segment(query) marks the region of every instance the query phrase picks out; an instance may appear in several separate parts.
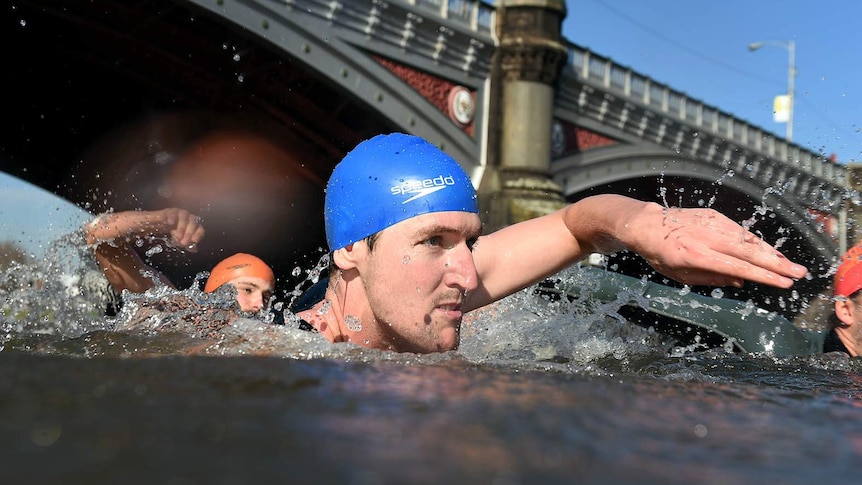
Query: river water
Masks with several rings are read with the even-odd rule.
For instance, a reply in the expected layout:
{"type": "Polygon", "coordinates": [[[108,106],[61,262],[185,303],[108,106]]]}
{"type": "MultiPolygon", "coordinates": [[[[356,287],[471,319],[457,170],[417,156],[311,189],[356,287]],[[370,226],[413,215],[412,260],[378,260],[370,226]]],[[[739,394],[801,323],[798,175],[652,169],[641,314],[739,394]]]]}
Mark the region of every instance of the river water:
{"type": "MultiPolygon", "coordinates": [[[[93,268],[85,259],[77,268],[63,251],[51,251],[56,258],[29,269],[14,268],[4,276],[0,366],[0,448],[3,484],[234,484],[241,483],[434,484],[691,484],[799,484],[856,480],[862,457],[862,363],[839,355],[791,356],[731,353],[721,348],[687,353],[667,337],[620,320],[613,303],[549,301],[527,289],[465,319],[459,351],[428,355],[399,354],[326,343],[318,335],[250,318],[237,319],[204,337],[180,325],[119,329],[123,316],[105,317],[100,313],[106,301],[93,268]]],[[[180,296],[200,298],[196,290],[185,290],[180,296]]]]}

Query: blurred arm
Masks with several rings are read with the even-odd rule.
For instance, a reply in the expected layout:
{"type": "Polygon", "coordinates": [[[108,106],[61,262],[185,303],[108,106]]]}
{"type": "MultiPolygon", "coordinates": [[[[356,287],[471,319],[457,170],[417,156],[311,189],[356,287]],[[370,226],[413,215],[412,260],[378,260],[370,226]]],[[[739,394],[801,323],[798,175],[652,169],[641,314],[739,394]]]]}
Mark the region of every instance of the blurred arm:
{"type": "Polygon", "coordinates": [[[184,209],[169,208],[157,211],[130,211],[100,215],[84,226],[84,235],[101,268],[114,290],[120,293],[125,289],[135,293],[140,293],[154,286],[154,278],[169,286],[174,286],[164,275],[145,263],[133,248],[132,243],[136,238],[154,236],[169,237],[172,245],[195,253],[198,244],[206,232],[197,217],[184,209]]]}

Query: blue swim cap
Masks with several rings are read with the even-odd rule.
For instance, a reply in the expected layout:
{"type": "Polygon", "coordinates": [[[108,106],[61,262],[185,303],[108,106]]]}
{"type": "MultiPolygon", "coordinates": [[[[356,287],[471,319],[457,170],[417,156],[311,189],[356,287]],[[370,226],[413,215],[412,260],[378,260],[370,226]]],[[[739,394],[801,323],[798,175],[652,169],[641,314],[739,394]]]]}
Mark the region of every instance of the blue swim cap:
{"type": "Polygon", "coordinates": [[[438,148],[419,137],[400,133],[378,135],[357,145],[335,168],[327,184],[325,199],[325,227],[329,249],[335,251],[397,223],[421,214],[448,211],[478,213],[476,194],[470,179],[458,163],[438,148]]]}

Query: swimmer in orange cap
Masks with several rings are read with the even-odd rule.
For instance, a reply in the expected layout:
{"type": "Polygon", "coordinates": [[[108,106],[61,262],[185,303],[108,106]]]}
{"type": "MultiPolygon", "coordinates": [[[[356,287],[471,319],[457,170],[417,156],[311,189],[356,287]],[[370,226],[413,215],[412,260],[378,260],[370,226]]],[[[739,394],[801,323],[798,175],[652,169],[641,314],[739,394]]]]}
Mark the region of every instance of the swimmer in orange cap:
{"type": "MultiPolygon", "coordinates": [[[[196,253],[198,245],[205,235],[205,230],[199,218],[185,209],[169,208],[156,211],[127,211],[100,215],[84,226],[84,234],[87,242],[113,289],[118,293],[127,290],[134,293],[141,293],[154,286],[157,280],[175,289],[174,284],[158,271],[146,264],[132,247],[132,240],[145,237],[167,237],[173,246],[196,253]]],[[[272,269],[260,259],[250,254],[239,253],[225,259],[216,265],[206,283],[204,291],[211,293],[228,282],[237,288],[239,305],[244,312],[256,312],[265,307],[275,287],[275,278],[272,269]]]]}
{"type": "Polygon", "coordinates": [[[272,269],[260,259],[255,256],[244,253],[238,253],[219,262],[213,269],[205,285],[204,291],[210,293],[222,286],[229,283],[236,287],[238,294],[237,299],[243,311],[258,311],[263,308],[271,296],[275,285],[275,279],[272,269]]]}
{"type": "Polygon", "coordinates": [[[844,254],[833,278],[834,313],[829,320],[831,327],[824,343],[824,352],[841,351],[854,357],[862,355],[862,243],[858,243],[844,254]]]}

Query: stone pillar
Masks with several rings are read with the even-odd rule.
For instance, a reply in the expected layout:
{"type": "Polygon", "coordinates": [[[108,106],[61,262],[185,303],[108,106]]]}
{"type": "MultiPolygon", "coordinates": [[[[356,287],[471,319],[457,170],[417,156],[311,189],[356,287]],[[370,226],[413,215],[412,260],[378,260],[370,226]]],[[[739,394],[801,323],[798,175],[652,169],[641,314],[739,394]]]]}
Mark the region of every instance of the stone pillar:
{"type": "Polygon", "coordinates": [[[496,148],[489,151],[497,155],[491,159],[479,188],[480,203],[486,215],[486,229],[492,230],[517,222],[552,212],[565,204],[561,189],[549,178],[551,130],[555,89],[561,68],[567,58],[567,51],[562,41],[561,28],[566,9],[564,0],[501,0],[498,4],[497,32],[500,42],[497,57],[495,74],[498,87],[491,92],[499,93],[494,101],[498,104],[496,120],[492,114],[492,129],[497,134],[489,140],[496,148]]]}
{"type": "MultiPolygon", "coordinates": [[[[843,224],[844,231],[839,231],[839,235],[843,232],[846,236],[844,248],[839,244],[842,253],[854,245],[862,240],[862,207],[856,206],[853,201],[845,200],[846,221],[838,221],[843,224]]],[[[862,192],[862,164],[858,163],[846,163],[848,184],[850,188],[856,191],[862,192]]]]}

